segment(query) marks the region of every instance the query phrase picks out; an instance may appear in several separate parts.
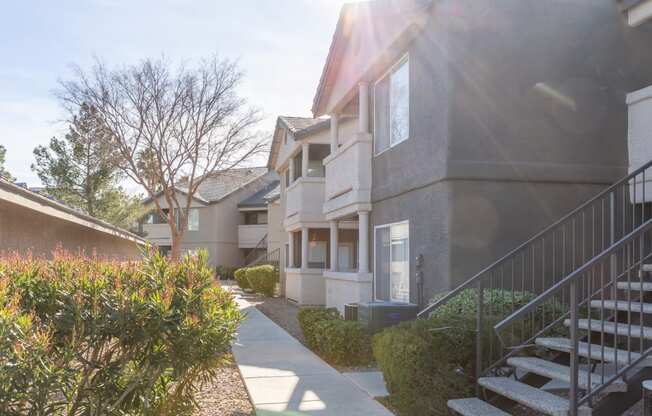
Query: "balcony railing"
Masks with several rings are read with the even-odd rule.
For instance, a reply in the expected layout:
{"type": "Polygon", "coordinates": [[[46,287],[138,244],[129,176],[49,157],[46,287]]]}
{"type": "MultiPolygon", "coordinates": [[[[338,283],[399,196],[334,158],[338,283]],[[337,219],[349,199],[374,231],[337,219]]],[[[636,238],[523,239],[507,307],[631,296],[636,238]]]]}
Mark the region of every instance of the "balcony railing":
{"type": "Polygon", "coordinates": [[[312,222],[325,220],[322,212],[324,200],[324,185],[325,179],[322,177],[302,177],[297,180],[287,188],[286,197],[286,210],[285,223],[300,221],[312,222]]]}
{"type": "Polygon", "coordinates": [[[339,209],[358,204],[370,204],[372,142],[368,136],[356,136],[341,146],[338,151],[323,160],[326,167],[325,198],[324,212],[328,213],[339,209]]]}

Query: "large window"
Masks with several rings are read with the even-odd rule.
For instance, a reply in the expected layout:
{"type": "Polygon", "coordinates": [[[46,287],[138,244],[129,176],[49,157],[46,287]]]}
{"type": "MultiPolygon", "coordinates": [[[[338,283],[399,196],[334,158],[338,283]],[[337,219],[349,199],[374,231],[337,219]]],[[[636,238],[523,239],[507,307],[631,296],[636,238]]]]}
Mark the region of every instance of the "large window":
{"type": "Polygon", "coordinates": [[[410,302],[409,275],[409,222],[403,222],[378,227],[377,226],[375,236],[376,241],[375,246],[375,273],[376,297],[379,299],[401,302],[410,302]]]}
{"type": "Polygon", "coordinates": [[[244,213],[244,225],[264,225],[268,223],[268,216],[267,211],[250,211],[244,213]]]}
{"type": "Polygon", "coordinates": [[[187,227],[188,231],[198,231],[199,229],[199,209],[195,208],[191,208],[188,212],[188,225],[187,227]]]}
{"type": "Polygon", "coordinates": [[[409,59],[406,57],[400,61],[382,78],[374,86],[374,130],[375,152],[380,153],[408,139],[410,134],[409,87],[409,59]]]}
{"type": "MultiPolygon", "coordinates": [[[[148,213],[145,218],[144,221],[145,224],[167,224],[167,218],[166,218],[160,214],[158,210],[155,210],[148,213]]],[[[167,209],[163,209],[165,215],[169,214],[167,209]]]]}

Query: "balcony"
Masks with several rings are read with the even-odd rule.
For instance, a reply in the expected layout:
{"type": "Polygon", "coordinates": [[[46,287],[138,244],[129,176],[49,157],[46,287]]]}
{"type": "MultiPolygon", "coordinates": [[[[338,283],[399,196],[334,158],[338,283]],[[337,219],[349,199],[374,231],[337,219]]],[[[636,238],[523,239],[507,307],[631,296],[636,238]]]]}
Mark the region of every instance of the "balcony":
{"type": "Polygon", "coordinates": [[[170,226],[166,223],[164,224],[143,224],[142,226],[143,230],[146,234],[146,238],[153,243],[159,245],[171,245],[171,235],[170,226]]]}
{"type": "Polygon", "coordinates": [[[265,224],[257,224],[253,225],[238,225],[238,244],[239,248],[253,248],[257,247],[258,243],[266,236],[268,226],[265,224]]]}
{"type": "Polygon", "coordinates": [[[367,211],[371,209],[371,174],[372,140],[369,134],[359,133],[346,142],[333,153],[323,160],[326,170],[325,193],[325,200],[323,211],[327,220],[336,219],[363,210],[367,211]]]}
{"type": "Polygon", "coordinates": [[[323,213],[325,177],[312,177],[308,176],[299,178],[287,188],[286,195],[286,213],[284,223],[284,227],[288,229],[296,228],[302,224],[321,222],[325,222],[325,218],[323,213]]]}

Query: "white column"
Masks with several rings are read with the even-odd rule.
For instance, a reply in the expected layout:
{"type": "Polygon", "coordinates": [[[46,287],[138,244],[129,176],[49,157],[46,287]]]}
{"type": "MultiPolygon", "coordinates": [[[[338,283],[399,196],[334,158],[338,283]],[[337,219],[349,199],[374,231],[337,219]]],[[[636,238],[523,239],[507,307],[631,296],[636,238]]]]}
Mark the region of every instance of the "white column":
{"type": "Polygon", "coordinates": [[[358,257],[359,273],[369,273],[369,266],[368,262],[369,256],[369,243],[368,239],[369,233],[369,211],[361,211],[357,213],[359,218],[358,225],[358,231],[359,235],[358,248],[359,248],[358,257]]]}
{"type": "Polygon", "coordinates": [[[366,82],[359,82],[359,103],[358,126],[358,133],[369,133],[369,84],[366,82]]]}
{"type": "Polygon", "coordinates": [[[294,169],[294,158],[290,158],[289,161],[289,173],[290,177],[289,184],[292,184],[294,181],[295,174],[294,169]]]}
{"type": "Polygon", "coordinates": [[[330,115],[330,126],[331,144],[330,149],[332,154],[336,153],[338,148],[339,142],[339,117],[336,113],[330,115]]]}
{"type": "Polygon", "coordinates": [[[338,270],[338,221],[330,221],[330,270],[334,272],[338,270]]]}
{"type": "Polygon", "coordinates": [[[289,268],[294,268],[294,240],[293,235],[295,235],[291,232],[289,232],[288,235],[288,265],[285,266],[289,268]]]}
{"type": "Polygon", "coordinates": [[[304,269],[308,268],[308,228],[306,227],[302,227],[301,230],[301,268],[304,269]]]}
{"type": "Polygon", "coordinates": [[[308,172],[309,152],[309,144],[305,143],[303,144],[302,145],[302,177],[305,178],[308,176],[308,172]]]}

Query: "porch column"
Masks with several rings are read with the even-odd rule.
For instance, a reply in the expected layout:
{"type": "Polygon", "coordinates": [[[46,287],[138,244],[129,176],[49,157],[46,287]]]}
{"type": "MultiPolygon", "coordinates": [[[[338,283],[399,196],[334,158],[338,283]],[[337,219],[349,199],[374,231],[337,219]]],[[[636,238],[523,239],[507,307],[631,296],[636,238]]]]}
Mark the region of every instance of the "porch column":
{"type": "Polygon", "coordinates": [[[359,249],[358,256],[359,273],[369,273],[369,265],[368,261],[369,257],[369,243],[368,239],[369,229],[369,211],[359,211],[358,214],[359,221],[358,222],[358,234],[359,232],[358,241],[359,239],[358,246],[359,249]]]}
{"type": "Polygon", "coordinates": [[[286,267],[290,268],[294,268],[295,267],[294,260],[294,243],[293,232],[289,232],[288,235],[288,264],[286,267]]]}
{"type": "Polygon", "coordinates": [[[358,126],[358,132],[365,134],[369,132],[369,84],[366,82],[359,82],[359,103],[358,126]]]}
{"type": "Polygon", "coordinates": [[[288,186],[294,182],[295,175],[294,168],[294,158],[290,158],[289,161],[289,172],[290,178],[288,186]]]}
{"type": "Polygon", "coordinates": [[[330,135],[331,141],[330,148],[331,154],[335,154],[337,151],[339,143],[339,115],[334,113],[330,115],[330,135]]]}
{"type": "Polygon", "coordinates": [[[301,230],[301,268],[304,269],[308,268],[308,233],[309,229],[306,227],[302,227],[301,230]]]}
{"type": "Polygon", "coordinates": [[[334,272],[338,271],[338,221],[330,221],[330,270],[334,272]]]}
{"type": "Polygon", "coordinates": [[[302,177],[305,178],[308,176],[309,148],[309,144],[305,143],[303,144],[302,145],[302,177]]]}

